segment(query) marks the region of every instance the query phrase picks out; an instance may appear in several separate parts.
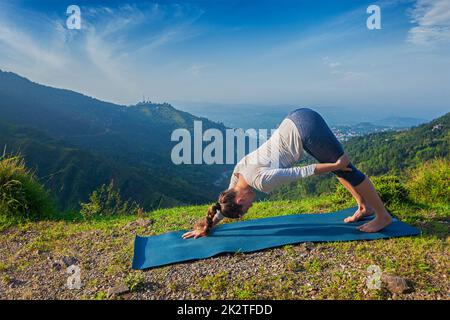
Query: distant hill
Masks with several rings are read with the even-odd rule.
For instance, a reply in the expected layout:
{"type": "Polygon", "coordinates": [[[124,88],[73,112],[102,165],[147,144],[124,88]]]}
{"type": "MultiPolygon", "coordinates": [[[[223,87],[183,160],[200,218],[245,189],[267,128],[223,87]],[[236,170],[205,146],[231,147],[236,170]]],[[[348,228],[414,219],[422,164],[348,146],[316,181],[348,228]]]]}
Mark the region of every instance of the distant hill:
{"type": "Polygon", "coordinates": [[[422,162],[437,157],[448,157],[450,153],[450,112],[428,123],[417,126],[410,129],[398,132],[386,132],[376,133],[354,138],[345,143],[344,147],[351,157],[353,162],[363,169],[369,174],[376,175],[388,173],[398,173],[407,168],[413,167],[422,162]]]}
{"type": "Polygon", "coordinates": [[[214,184],[224,171],[229,170],[229,166],[186,165],[178,166],[171,163],[170,153],[176,142],[169,141],[172,131],[177,128],[192,130],[194,121],[202,121],[204,130],[211,128],[226,130],[223,125],[177,110],[168,104],[141,103],[133,106],[123,106],[105,102],[68,90],[52,88],[34,83],[13,73],[0,71],[0,118],[3,124],[4,133],[0,138],[0,146],[7,144],[10,151],[22,150],[30,167],[37,167],[39,176],[45,176],[62,171],[67,172],[67,165],[71,166],[73,174],[59,176],[52,186],[52,191],[58,188],[71,188],[73,193],[66,192],[60,194],[59,199],[64,208],[73,206],[79,199],[86,198],[93,188],[110,176],[119,176],[126,193],[147,205],[151,204],[162,196],[166,205],[173,203],[202,203],[214,199],[224,186],[214,184]],[[47,153],[51,154],[50,159],[46,159],[47,153]],[[67,156],[70,149],[72,156],[67,156]]]}
{"type": "MultiPolygon", "coordinates": [[[[55,195],[62,208],[75,208],[80,200],[86,199],[89,193],[112,177],[125,196],[137,200],[148,209],[158,206],[170,206],[176,204],[194,204],[208,202],[215,199],[218,193],[226,187],[229,179],[223,179],[224,172],[229,172],[232,166],[220,165],[187,165],[177,166],[171,163],[170,152],[176,142],[169,141],[173,129],[184,128],[192,131],[194,121],[202,120],[204,130],[209,128],[226,129],[223,125],[176,109],[169,104],[141,103],[131,106],[125,106],[101,101],[69,90],[52,88],[34,83],[13,73],[0,71],[0,147],[6,145],[9,152],[22,152],[29,167],[36,169],[38,174],[55,195]]],[[[354,163],[368,174],[397,173],[407,168],[434,157],[448,157],[449,148],[449,114],[430,122],[402,132],[383,132],[349,139],[344,144],[354,163]]],[[[296,186],[280,190],[279,195],[285,196],[326,192],[336,182],[328,176],[305,179],[296,186]]],[[[411,124],[419,119],[405,118],[391,119],[384,122],[411,124]]]]}
{"type": "Polygon", "coordinates": [[[336,106],[294,105],[277,104],[273,105],[234,104],[210,103],[206,102],[200,103],[178,101],[176,106],[182,110],[198,115],[203,116],[215,121],[219,121],[229,127],[236,128],[262,128],[269,129],[276,128],[288,113],[300,107],[309,107],[319,112],[324,118],[330,126],[338,127],[349,126],[355,128],[358,126],[388,128],[407,128],[431,121],[432,117],[425,119],[417,117],[387,116],[393,112],[387,107],[375,109],[361,108],[353,106],[336,106]],[[241,116],[245,113],[245,117],[241,116]]]}
{"type": "Polygon", "coordinates": [[[204,194],[195,192],[190,185],[182,179],[173,178],[169,180],[161,173],[141,167],[128,166],[123,163],[106,158],[98,154],[80,149],[64,142],[56,140],[37,130],[29,127],[22,127],[6,124],[0,121],[0,145],[6,147],[7,153],[16,154],[20,152],[24,157],[28,166],[35,171],[40,181],[48,189],[60,208],[67,209],[77,209],[79,201],[86,201],[91,191],[112,180],[123,196],[137,201],[143,206],[147,208],[167,207],[187,203],[195,203],[194,199],[200,202],[204,194]]]}
{"type": "Polygon", "coordinates": [[[411,127],[419,125],[428,122],[426,119],[423,119],[411,117],[388,117],[386,118],[382,118],[384,119],[374,121],[374,124],[382,126],[395,127],[411,127]]]}

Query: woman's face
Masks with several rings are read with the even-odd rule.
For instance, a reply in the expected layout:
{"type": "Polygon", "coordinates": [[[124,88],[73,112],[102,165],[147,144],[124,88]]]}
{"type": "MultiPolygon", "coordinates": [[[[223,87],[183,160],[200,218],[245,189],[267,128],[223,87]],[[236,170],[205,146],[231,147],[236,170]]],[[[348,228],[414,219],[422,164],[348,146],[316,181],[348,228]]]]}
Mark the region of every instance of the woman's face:
{"type": "Polygon", "coordinates": [[[242,206],[244,214],[245,213],[246,213],[252,205],[255,198],[255,194],[251,188],[244,190],[240,190],[240,191],[236,196],[236,202],[242,206]]]}

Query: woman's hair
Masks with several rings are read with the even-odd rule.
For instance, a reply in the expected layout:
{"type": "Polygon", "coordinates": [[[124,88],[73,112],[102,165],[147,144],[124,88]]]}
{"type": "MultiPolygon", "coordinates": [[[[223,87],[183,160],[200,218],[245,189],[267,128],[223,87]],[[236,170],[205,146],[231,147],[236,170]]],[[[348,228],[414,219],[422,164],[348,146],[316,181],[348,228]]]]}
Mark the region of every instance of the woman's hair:
{"type": "Polygon", "coordinates": [[[242,205],[236,203],[236,192],[232,189],[228,189],[221,193],[217,202],[208,208],[207,216],[199,221],[195,225],[195,229],[204,230],[207,234],[212,227],[214,217],[218,209],[222,214],[223,216],[234,219],[242,216],[243,212],[242,205]]]}

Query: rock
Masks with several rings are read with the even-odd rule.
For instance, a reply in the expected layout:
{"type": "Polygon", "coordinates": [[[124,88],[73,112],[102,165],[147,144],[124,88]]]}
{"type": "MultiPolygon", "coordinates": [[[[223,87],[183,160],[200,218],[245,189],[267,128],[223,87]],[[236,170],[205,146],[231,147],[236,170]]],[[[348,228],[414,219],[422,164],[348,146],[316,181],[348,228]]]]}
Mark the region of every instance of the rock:
{"type": "Polygon", "coordinates": [[[60,271],[62,269],[63,265],[62,261],[58,260],[51,262],[51,266],[53,270],[60,271]]]}
{"type": "Polygon", "coordinates": [[[59,271],[63,269],[63,268],[67,268],[72,265],[76,265],[78,262],[78,260],[74,257],[66,257],[66,256],[56,260],[48,259],[50,263],[51,268],[54,270],[59,271]]]}
{"type": "Polygon", "coordinates": [[[397,276],[389,274],[383,274],[381,278],[382,282],[386,285],[386,287],[390,292],[399,294],[410,293],[414,291],[413,287],[411,286],[410,281],[404,278],[397,276]]]}
{"type": "Polygon", "coordinates": [[[21,280],[15,279],[10,279],[9,282],[9,287],[10,289],[14,289],[19,287],[25,284],[25,282],[21,280]]]}
{"type": "Polygon", "coordinates": [[[107,292],[107,297],[109,298],[114,297],[119,295],[124,294],[129,292],[129,288],[124,284],[121,284],[114,287],[109,288],[107,292]]]}
{"type": "Polygon", "coordinates": [[[62,262],[65,267],[68,267],[72,265],[76,265],[78,262],[78,260],[74,257],[69,257],[66,256],[62,257],[60,261],[62,262]]]}
{"type": "Polygon", "coordinates": [[[297,246],[296,247],[297,252],[300,252],[298,253],[306,255],[314,249],[314,244],[311,242],[305,242],[307,243],[303,243],[297,246]]]}

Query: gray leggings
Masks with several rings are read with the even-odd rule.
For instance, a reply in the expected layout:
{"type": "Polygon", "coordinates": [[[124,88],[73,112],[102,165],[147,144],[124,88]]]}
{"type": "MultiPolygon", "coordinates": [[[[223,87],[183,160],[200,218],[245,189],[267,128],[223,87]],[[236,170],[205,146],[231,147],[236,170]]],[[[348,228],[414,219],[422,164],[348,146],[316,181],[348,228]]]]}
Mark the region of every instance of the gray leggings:
{"type": "MultiPolygon", "coordinates": [[[[343,155],[344,151],[342,146],[319,113],[307,108],[299,108],[289,113],[287,118],[293,121],[297,127],[300,133],[304,150],[321,163],[332,163],[337,161],[339,157],[343,155]]],[[[353,186],[357,186],[365,179],[365,175],[350,163],[347,167],[352,168],[352,171],[346,171],[338,170],[332,172],[337,176],[347,181],[353,186]]]]}

